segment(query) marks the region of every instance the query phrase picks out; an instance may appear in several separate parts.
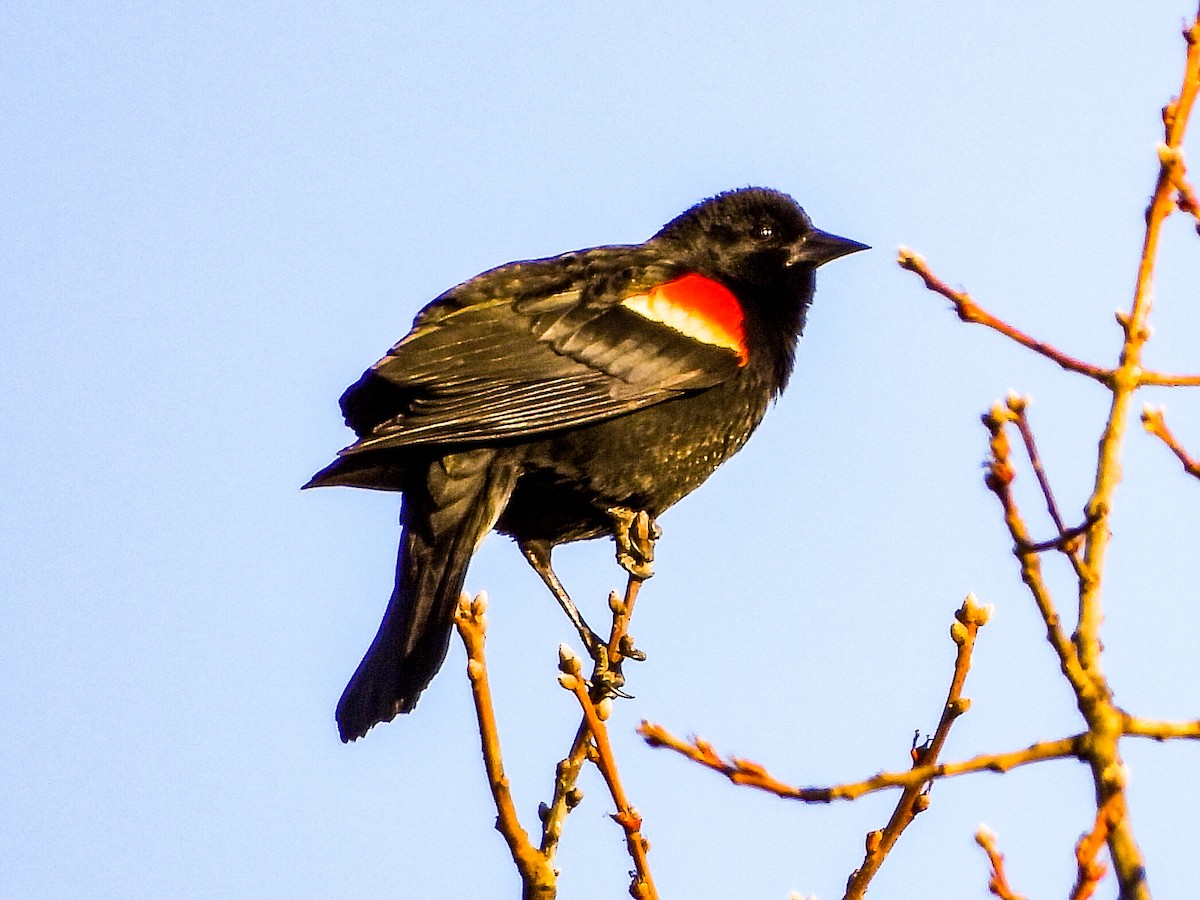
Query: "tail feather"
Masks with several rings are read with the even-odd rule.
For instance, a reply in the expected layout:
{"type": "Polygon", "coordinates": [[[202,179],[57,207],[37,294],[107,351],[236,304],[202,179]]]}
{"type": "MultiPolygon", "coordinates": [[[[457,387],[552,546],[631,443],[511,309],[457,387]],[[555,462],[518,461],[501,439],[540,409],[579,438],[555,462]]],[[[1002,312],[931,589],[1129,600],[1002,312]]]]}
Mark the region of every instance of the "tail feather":
{"type": "Polygon", "coordinates": [[[363,737],[372,726],[411,711],[445,659],[451,636],[453,612],[462,589],[469,561],[478,544],[494,525],[515,485],[516,467],[504,461],[496,450],[480,449],[450,455],[431,461],[423,479],[412,478],[404,495],[401,513],[402,532],[394,591],[375,639],[348,684],[338,704],[336,718],[343,742],[363,737]]]}

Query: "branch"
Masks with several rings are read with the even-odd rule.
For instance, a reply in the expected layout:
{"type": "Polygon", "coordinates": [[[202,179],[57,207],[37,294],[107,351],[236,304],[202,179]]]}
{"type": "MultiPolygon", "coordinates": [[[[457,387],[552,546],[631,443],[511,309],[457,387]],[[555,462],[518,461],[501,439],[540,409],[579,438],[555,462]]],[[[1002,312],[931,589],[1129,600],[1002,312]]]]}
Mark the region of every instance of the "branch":
{"type": "Polygon", "coordinates": [[[1117,748],[1124,721],[1114,706],[1100,665],[1102,609],[1101,584],[1110,536],[1108,517],[1121,471],[1120,458],[1132,398],[1140,383],[1143,348],[1149,337],[1148,319],[1152,305],[1152,285],[1162,224],[1174,208],[1172,174],[1176,169],[1176,158],[1200,84],[1200,10],[1184,35],[1188,47],[1180,95],[1164,108],[1165,141],[1159,152],[1159,174],[1146,217],[1146,231],[1130,313],[1118,317],[1125,334],[1120,360],[1109,385],[1113,395],[1108,418],[1100,440],[1094,488],[1086,506],[1089,525],[1084,553],[1085,577],[1080,582],[1079,612],[1075,640],[1080,662],[1096,687],[1092,693],[1077,692],[1079,707],[1088,724],[1091,738],[1088,760],[1092,770],[1098,806],[1113,809],[1107,841],[1123,900],[1149,900],[1143,857],[1130,827],[1126,809],[1124,767],[1117,748]]]}
{"type": "MultiPolygon", "coordinates": [[[[989,619],[993,608],[979,606],[973,594],[969,594],[955,614],[956,621],[951,625],[951,636],[957,648],[951,683],[937,728],[927,746],[912,750],[914,768],[933,765],[939,756],[953,724],[970,707],[970,701],[961,695],[970,666],[973,648],[978,631],[989,619]]],[[[869,883],[907,826],[928,807],[930,783],[907,786],[884,830],[868,834],[866,857],[862,864],[848,879],[845,900],[859,900],[865,895],[869,883]]]]}
{"type": "Polygon", "coordinates": [[[1185,722],[1160,721],[1141,718],[1124,714],[1123,733],[1127,735],[1145,737],[1158,741],[1174,739],[1200,739],[1200,720],[1185,722]]]}
{"type": "Polygon", "coordinates": [[[961,762],[923,765],[901,772],[885,772],[861,781],[826,787],[796,787],[778,780],[759,764],[738,757],[721,758],[710,743],[699,738],[686,741],[674,736],[657,724],[643,720],[637,731],[651,747],[667,748],[725,776],[733,783],[759,789],[783,798],[809,803],[827,803],[840,800],[854,800],[867,794],[898,787],[923,786],[926,782],[982,771],[1002,773],[1024,765],[1050,759],[1083,758],[1087,741],[1086,733],[1051,741],[1039,742],[1020,750],[994,754],[983,754],[961,762]]]}
{"type": "Polygon", "coordinates": [[[1172,189],[1176,192],[1173,199],[1176,208],[1185,213],[1195,217],[1200,228],[1200,199],[1187,178],[1187,171],[1182,150],[1164,143],[1159,145],[1160,159],[1165,169],[1172,189]]]}
{"type": "Polygon", "coordinates": [[[987,854],[992,871],[988,884],[989,891],[1001,900],[1026,900],[1023,896],[1014,892],[1008,883],[1004,867],[1004,857],[998,850],[995,833],[982,824],[977,831],[975,837],[976,842],[987,854]]]}
{"type": "MultiPolygon", "coordinates": [[[[1058,531],[1058,539],[1047,544],[1046,549],[1058,549],[1067,556],[1079,579],[1085,578],[1085,573],[1080,555],[1081,537],[1086,532],[1087,524],[1074,528],[1067,528],[1059,511],[1039,454],[1027,414],[1029,399],[1010,392],[1006,404],[1021,435],[1029,459],[1047,505],[1048,512],[1058,531]]],[[[1029,545],[1028,549],[1041,551],[1043,544],[1029,545]]]]}
{"type": "Polygon", "coordinates": [[[1200,479],[1200,461],[1195,460],[1189,455],[1166,425],[1164,415],[1164,409],[1146,404],[1143,408],[1141,419],[1143,426],[1147,432],[1159,438],[1178,458],[1187,474],[1200,479]]]}
{"type": "Polygon", "coordinates": [[[1005,521],[1014,543],[1013,551],[1021,565],[1021,577],[1033,597],[1046,627],[1047,639],[1058,655],[1061,669],[1077,695],[1093,692],[1094,688],[1082,666],[1075,646],[1064,632],[1052,597],[1043,579],[1038,551],[1019,512],[1010,487],[1015,475],[1011,460],[1011,449],[1004,426],[1015,416],[1011,410],[997,403],[982,419],[990,434],[989,450],[991,456],[985,482],[1002,504],[1005,521]]]}
{"type": "Polygon", "coordinates": [[[473,600],[464,592],[454,613],[454,623],[466,648],[468,658],[467,669],[477,716],[487,777],[497,810],[496,828],[503,836],[521,876],[524,900],[553,900],[556,893],[556,875],[546,856],[532,845],[517,816],[503,767],[498,731],[492,702],[484,652],[487,598],[482,592],[473,600]]]}
{"type": "MultiPolygon", "coordinates": [[[[1159,175],[1146,215],[1146,229],[1133,299],[1129,314],[1118,316],[1126,335],[1119,366],[1113,373],[1111,384],[1113,398],[1108,421],[1100,442],[1096,482],[1087,507],[1096,518],[1089,533],[1085,560],[1094,576],[1102,571],[1109,538],[1106,520],[1114,490],[1120,476],[1119,457],[1130,401],[1142,375],[1140,368],[1143,348],[1149,337],[1147,322],[1152,306],[1152,286],[1162,225],[1174,207],[1172,198],[1173,176],[1182,163],[1178,152],[1200,84],[1200,12],[1191,26],[1184,33],[1187,50],[1181,93],[1163,109],[1165,139],[1159,148],[1159,175]]],[[[1088,669],[1098,662],[1100,621],[1099,578],[1094,577],[1080,598],[1079,635],[1082,662],[1088,669]]]]}
{"type": "MultiPolygon", "coordinates": [[[[624,599],[610,592],[609,605],[613,618],[605,654],[594,664],[589,693],[596,705],[616,691],[620,677],[621,662],[626,658],[642,661],[646,656],[635,648],[628,630],[635,602],[643,581],[652,576],[653,546],[660,532],[645,512],[616,517],[618,529],[618,560],[629,559],[629,565],[622,563],[629,573],[624,599]]],[[[580,721],[568,755],[557,766],[553,798],[549,804],[543,804],[539,810],[543,825],[541,852],[552,861],[568,814],[582,799],[582,794],[575,786],[589,749],[591,733],[586,715],[580,721]]]]}
{"type": "Polygon", "coordinates": [[[608,696],[597,704],[590,695],[588,685],[582,677],[582,667],[578,657],[567,645],[560,645],[560,684],[575,695],[583,711],[587,726],[594,740],[594,761],[606,781],[617,809],[614,819],[624,829],[627,848],[636,868],[628,893],[637,900],[657,900],[658,896],[649,868],[647,855],[649,844],[641,834],[642,819],[629,802],[618,774],[615,759],[604,722],[611,711],[612,700],[608,696]]]}
{"type": "Polygon", "coordinates": [[[1200,386],[1200,375],[1193,374],[1187,375],[1163,373],[1151,371],[1142,371],[1138,378],[1139,386],[1193,387],[1200,386]]]}
{"type": "Polygon", "coordinates": [[[1088,900],[1094,893],[1101,879],[1107,871],[1107,866],[1095,859],[1105,844],[1112,825],[1116,824],[1121,808],[1118,796],[1115,795],[1098,809],[1092,830],[1080,838],[1076,847],[1077,879],[1069,900],[1088,900]]]}
{"type": "Polygon", "coordinates": [[[1035,440],[1027,418],[1028,397],[1010,393],[1005,404],[1013,415],[1013,420],[1020,432],[1033,468],[1047,504],[1048,511],[1061,537],[1067,530],[1054,498],[1038,452],[1036,448],[1035,440]]]}
{"type": "Polygon", "coordinates": [[[1076,359],[1047,343],[1038,341],[981,308],[966,292],[956,291],[932,272],[924,258],[907,248],[901,247],[898,253],[898,265],[918,275],[928,289],[945,297],[951,301],[959,318],[964,322],[982,324],[997,331],[1019,344],[1051,360],[1066,370],[1087,376],[1107,386],[1112,376],[1112,371],[1076,359]]]}

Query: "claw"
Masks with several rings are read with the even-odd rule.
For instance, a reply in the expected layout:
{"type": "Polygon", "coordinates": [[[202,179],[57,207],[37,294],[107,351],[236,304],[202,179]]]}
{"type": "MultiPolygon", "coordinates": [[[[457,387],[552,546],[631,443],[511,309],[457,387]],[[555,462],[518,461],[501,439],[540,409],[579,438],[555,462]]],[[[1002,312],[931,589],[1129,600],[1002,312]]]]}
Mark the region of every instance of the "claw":
{"type": "Polygon", "coordinates": [[[654,543],[661,535],[661,529],[646,510],[635,511],[625,507],[613,507],[607,511],[614,521],[614,537],[617,547],[617,561],[632,576],[640,580],[648,579],[653,576],[654,543]]]}

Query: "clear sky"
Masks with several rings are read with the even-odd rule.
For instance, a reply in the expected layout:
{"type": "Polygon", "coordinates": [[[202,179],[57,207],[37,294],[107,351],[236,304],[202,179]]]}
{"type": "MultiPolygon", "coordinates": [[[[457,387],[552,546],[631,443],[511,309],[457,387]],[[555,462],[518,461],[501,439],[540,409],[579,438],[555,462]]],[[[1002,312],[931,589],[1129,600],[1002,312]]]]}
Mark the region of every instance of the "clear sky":
{"type": "MultiPolygon", "coordinates": [[[[1086,359],[1112,363],[1120,337],[1111,311],[1128,306],[1161,129],[1158,110],[1179,85],[1188,0],[1112,3],[839,2],[463,4],[10,3],[0,25],[0,456],[0,895],[25,898],[364,897],[513,898],[518,880],[492,822],[459,644],[415,713],[348,747],[338,742],[332,708],[375,630],[392,584],[397,498],[346,489],[297,491],[348,440],[335,400],[440,291],[494,264],[598,244],[640,241],[693,202],[727,188],[760,183],[795,194],[820,226],[876,247],[824,269],[791,386],[745,451],[664,518],[657,576],[645,588],[633,632],[650,659],[637,668],[611,722],[629,793],[643,816],[663,897],[838,898],[869,831],[887,820],[893,794],[832,808],[803,807],[740,789],[640,742],[631,731],[643,716],[764,763],[784,780],[821,785],[906,766],[911,733],[934,728],[953,662],[950,617],[969,589],[996,606],[966,691],[975,704],[950,735],[947,760],[1074,733],[1080,724],[1016,569],[994,498],[982,487],[983,409],[1010,389],[1032,394],[1031,415],[1062,506],[1076,519],[1088,491],[1107,395],[954,315],[893,262],[897,245],[910,245],[994,312],[1086,359]]],[[[1145,716],[1200,715],[1196,614],[1200,491],[1162,447],[1139,432],[1128,440],[1106,594],[1106,664],[1120,703],[1145,716]]],[[[1015,888],[1034,897],[1064,897],[1074,876],[1072,843],[1091,824],[1090,780],[1082,765],[1058,763],[941,784],[876,881],[872,897],[986,897],[986,865],[971,836],[981,820],[998,831],[1015,888]]],[[[493,536],[475,559],[467,585],[491,592],[491,654],[510,779],[529,828],[578,717],[555,678],[556,645],[573,633],[509,541],[493,536]]],[[[1127,744],[1134,822],[1157,898],[1195,897],[1200,747],[1127,744]]],[[[1164,370],[1200,371],[1200,242],[1181,216],[1167,225],[1148,360],[1164,370]]],[[[560,854],[563,900],[623,897],[629,864],[599,778],[588,772],[560,854]]],[[[563,551],[560,574],[594,619],[620,577],[605,541],[563,551]]],[[[1200,395],[1157,392],[1180,436],[1200,453],[1200,395]]],[[[1019,493],[1038,534],[1049,536],[1024,469],[1019,493]]],[[[1071,580],[1057,561],[1050,578],[1068,615],[1071,580]]]]}

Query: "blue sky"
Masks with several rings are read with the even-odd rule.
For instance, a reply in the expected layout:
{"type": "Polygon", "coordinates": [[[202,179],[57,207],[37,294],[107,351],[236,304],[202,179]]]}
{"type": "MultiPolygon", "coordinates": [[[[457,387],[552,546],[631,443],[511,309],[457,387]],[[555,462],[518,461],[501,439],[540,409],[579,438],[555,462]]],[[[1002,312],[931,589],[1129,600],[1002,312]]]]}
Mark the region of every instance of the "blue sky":
{"type": "MultiPolygon", "coordinates": [[[[1128,306],[1161,129],[1158,110],[1179,85],[1186,1],[1136,4],[1012,3],[975,10],[940,3],[516,4],[447,10],[444,4],[16,4],[0,27],[0,342],[4,407],[0,581],[0,895],[26,897],[515,897],[518,882],[492,821],[458,644],[416,713],[347,748],[337,741],[332,707],[373,634],[391,586],[397,498],[353,490],[297,491],[347,440],[335,400],[441,290],[495,264],[603,243],[638,242],[693,202],[726,188],[762,183],[794,194],[820,226],[876,247],[824,269],[791,386],[746,450],[664,518],[657,577],[646,586],[632,632],[647,654],[612,722],[629,794],[645,817],[654,871],[664,897],[836,897],[895,798],[805,808],[742,790],[641,743],[631,731],[643,716],[767,764],[783,780],[822,785],[905,766],[912,731],[933,729],[951,670],[950,616],[969,589],[996,606],[966,688],[975,705],[953,730],[945,758],[1014,748],[1080,727],[1012,558],[994,498],[982,487],[983,409],[1011,389],[1033,395],[1031,414],[1062,507],[1077,517],[1089,487],[1107,395],[983,330],[962,325],[893,260],[904,243],[992,311],[1081,357],[1111,363],[1120,339],[1111,311],[1128,306]]],[[[1106,666],[1120,702],[1141,715],[1196,717],[1200,663],[1194,647],[1200,492],[1162,447],[1137,432],[1127,442],[1106,593],[1106,666]]],[[[998,831],[1015,888],[1033,896],[1065,896],[1073,877],[1072,843],[1090,823],[1090,779],[1081,765],[1059,763],[943,784],[874,883],[878,897],[986,896],[986,866],[971,837],[980,820],[998,831]]],[[[507,539],[489,539],[467,581],[492,595],[490,653],[513,792],[530,828],[578,717],[555,678],[556,647],[570,627],[507,539]]],[[[1157,898],[1193,896],[1197,747],[1127,744],[1133,817],[1157,898]]],[[[1163,370],[1200,371],[1199,244],[1182,216],[1167,225],[1148,361],[1163,370]]],[[[628,863],[599,778],[590,772],[561,849],[561,898],[623,897],[628,863]]],[[[559,573],[595,619],[620,578],[604,541],[563,550],[559,573]]],[[[1200,398],[1158,390],[1176,432],[1200,453],[1200,398]]],[[[1017,488],[1037,532],[1048,533],[1026,470],[1017,488]]],[[[1059,564],[1050,576],[1068,613],[1071,574],[1059,564]]]]}

